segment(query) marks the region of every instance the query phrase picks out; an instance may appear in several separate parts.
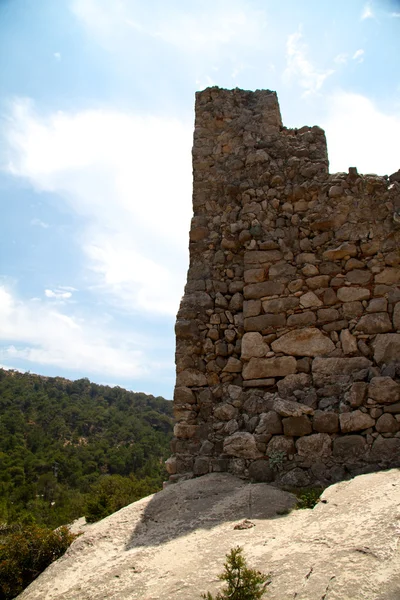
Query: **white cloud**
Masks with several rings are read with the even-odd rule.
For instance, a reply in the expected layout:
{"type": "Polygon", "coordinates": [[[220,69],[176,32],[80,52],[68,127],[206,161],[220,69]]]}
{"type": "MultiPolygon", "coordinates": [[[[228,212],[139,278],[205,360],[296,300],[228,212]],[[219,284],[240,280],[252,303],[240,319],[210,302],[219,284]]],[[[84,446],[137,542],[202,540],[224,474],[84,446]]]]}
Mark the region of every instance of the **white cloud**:
{"type": "Polygon", "coordinates": [[[337,64],[346,64],[348,60],[348,55],[345,53],[340,53],[334,58],[334,62],[337,64]]]}
{"type": "Polygon", "coordinates": [[[235,48],[246,47],[253,47],[262,41],[262,35],[266,28],[266,21],[265,14],[260,11],[256,11],[246,4],[238,2],[218,2],[199,12],[188,11],[171,14],[169,18],[158,23],[155,30],[155,36],[170,44],[178,47],[187,52],[199,52],[214,53],[217,48],[221,51],[221,47],[234,44],[235,48]]]}
{"type": "Polygon", "coordinates": [[[346,171],[351,166],[356,166],[360,172],[365,173],[391,174],[399,168],[398,153],[398,141],[400,137],[400,116],[383,113],[367,98],[361,95],[343,92],[339,92],[330,98],[328,108],[328,119],[321,125],[326,129],[331,172],[346,171]]]}
{"type": "Polygon", "coordinates": [[[54,52],[53,55],[56,60],[59,61],[61,60],[61,54],[58,52],[54,52]]]}
{"type": "Polygon", "coordinates": [[[374,17],[374,14],[372,10],[371,2],[367,2],[363,8],[363,10],[361,16],[361,20],[363,20],[374,17]]]}
{"type": "Polygon", "coordinates": [[[30,223],[33,226],[38,226],[45,229],[49,228],[49,224],[45,222],[38,218],[33,218],[30,223]]]}
{"type": "Polygon", "coordinates": [[[62,300],[71,298],[72,294],[70,291],[66,291],[62,290],[59,289],[55,290],[46,289],[44,293],[47,298],[61,299],[62,300]]]}
{"type": "Polygon", "coordinates": [[[88,31],[110,50],[114,51],[119,48],[120,44],[133,43],[132,31],[160,40],[187,53],[199,53],[215,56],[216,51],[234,43],[236,47],[246,47],[253,48],[258,43],[265,44],[266,17],[264,11],[254,9],[249,2],[238,0],[204,0],[199,6],[193,5],[183,8],[175,9],[170,5],[159,5],[157,10],[151,12],[144,10],[142,4],[133,0],[72,0],[71,10],[88,31]]]}
{"type": "Polygon", "coordinates": [[[79,370],[89,374],[98,374],[117,377],[129,377],[133,379],[146,374],[147,370],[143,365],[150,364],[140,347],[129,341],[122,342],[117,332],[111,333],[104,324],[86,321],[78,317],[55,310],[53,304],[34,302],[23,302],[15,298],[10,291],[3,286],[0,286],[0,321],[2,325],[0,332],[0,338],[3,348],[0,352],[0,360],[25,360],[35,364],[56,366],[60,368],[79,370]]]}
{"type": "Polygon", "coordinates": [[[287,51],[286,58],[288,63],[283,75],[283,80],[288,83],[294,80],[305,90],[303,96],[318,93],[327,78],[334,73],[334,69],[319,70],[313,65],[307,57],[308,47],[303,41],[303,36],[300,30],[296,33],[289,35],[287,42],[287,51]]]}
{"type": "Polygon", "coordinates": [[[359,63],[363,62],[364,60],[364,55],[365,53],[363,49],[358,49],[354,54],[352,57],[353,60],[355,60],[359,63]]]}
{"type": "Polygon", "coordinates": [[[54,192],[78,214],[86,218],[80,222],[87,223],[78,240],[86,256],[86,267],[92,271],[91,283],[103,291],[106,297],[133,310],[156,311],[172,315],[176,312],[186,276],[188,233],[191,211],[191,159],[192,125],[173,119],[123,113],[104,109],[84,111],[71,114],[58,112],[44,118],[37,115],[30,101],[16,101],[7,136],[9,146],[8,171],[18,177],[27,178],[36,190],[54,192]]]}

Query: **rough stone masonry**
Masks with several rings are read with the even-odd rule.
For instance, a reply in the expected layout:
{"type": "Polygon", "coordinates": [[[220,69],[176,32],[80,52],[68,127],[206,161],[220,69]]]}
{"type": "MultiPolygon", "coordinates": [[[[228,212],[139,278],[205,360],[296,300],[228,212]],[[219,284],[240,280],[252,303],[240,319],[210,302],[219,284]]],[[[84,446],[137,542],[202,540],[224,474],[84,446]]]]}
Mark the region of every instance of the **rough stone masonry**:
{"type": "Polygon", "coordinates": [[[348,173],[329,174],[325,132],[317,126],[288,129],[283,127],[276,92],[228,90],[213,87],[197,93],[193,156],[193,216],[190,234],[190,268],[176,323],[176,386],[174,396],[175,426],[171,457],[166,464],[171,480],[222,471],[258,481],[275,481],[280,485],[303,486],[318,482],[324,485],[358,473],[400,465],[400,171],[390,176],[360,175],[353,166],[348,173]]]}

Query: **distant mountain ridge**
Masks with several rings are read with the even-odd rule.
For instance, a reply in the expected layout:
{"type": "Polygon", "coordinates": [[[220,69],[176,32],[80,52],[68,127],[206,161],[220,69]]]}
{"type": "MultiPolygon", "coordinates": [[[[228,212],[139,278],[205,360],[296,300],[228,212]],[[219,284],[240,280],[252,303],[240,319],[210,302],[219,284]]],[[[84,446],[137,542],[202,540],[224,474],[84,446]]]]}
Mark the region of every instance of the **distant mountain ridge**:
{"type": "Polygon", "coordinates": [[[163,398],[92,383],[87,379],[71,381],[61,377],[49,377],[0,369],[0,521],[33,520],[41,524],[56,526],[82,515],[88,495],[94,497],[99,490],[99,484],[106,477],[108,486],[118,487],[119,503],[123,502],[121,495],[128,494],[130,501],[152,492],[160,488],[165,477],[164,460],[170,455],[169,444],[172,433],[172,403],[163,398]],[[123,478],[129,478],[129,494],[123,478]]]}

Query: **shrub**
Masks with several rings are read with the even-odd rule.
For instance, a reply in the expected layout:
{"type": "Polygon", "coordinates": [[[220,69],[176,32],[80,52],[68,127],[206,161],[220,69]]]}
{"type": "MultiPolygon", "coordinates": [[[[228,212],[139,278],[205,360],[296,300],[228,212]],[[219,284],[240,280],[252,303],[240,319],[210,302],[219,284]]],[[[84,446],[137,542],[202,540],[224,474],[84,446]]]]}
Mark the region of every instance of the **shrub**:
{"type": "Polygon", "coordinates": [[[14,525],[11,529],[3,528],[0,539],[0,599],[5,600],[10,600],[16,597],[26,587],[50,564],[64,554],[68,547],[77,536],[71,533],[67,527],[61,527],[54,531],[50,529],[37,526],[38,525],[20,526],[14,525]]]}
{"type": "Polygon", "coordinates": [[[255,570],[247,567],[246,561],[242,554],[243,550],[240,546],[232,549],[226,556],[226,561],[224,565],[224,572],[219,575],[219,579],[227,582],[227,586],[214,598],[210,592],[201,596],[206,600],[258,600],[264,595],[265,589],[270,581],[270,576],[255,570]]]}
{"type": "Polygon", "coordinates": [[[123,477],[119,475],[108,475],[101,478],[92,488],[87,497],[86,505],[84,510],[87,523],[92,523],[104,518],[131,503],[155,492],[159,490],[157,482],[148,477],[139,481],[133,474],[129,477],[123,477]]]}
{"type": "Polygon", "coordinates": [[[324,488],[316,487],[314,488],[300,489],[296,490],[297,500],[296,508],[300,509],[304,509],[308,508],[313,509],[318,502],[324,488]]]}

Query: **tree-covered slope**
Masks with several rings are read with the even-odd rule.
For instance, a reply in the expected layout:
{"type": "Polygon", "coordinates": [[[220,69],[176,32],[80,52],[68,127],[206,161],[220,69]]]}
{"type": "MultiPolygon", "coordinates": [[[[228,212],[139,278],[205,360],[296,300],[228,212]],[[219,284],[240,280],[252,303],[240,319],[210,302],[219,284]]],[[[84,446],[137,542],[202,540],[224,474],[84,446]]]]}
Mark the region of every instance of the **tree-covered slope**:
{"type": "Polygon", "coordinates": [[[0,521],[11,523],[15,521],[34,521],[54,527],[92,510],[92,519],[102,516],[126,503],[160,488],[165,475],[163,463],[169,454],[169,442],[172,430],[172,403],[162,398],[128,391],[118,387],[111,387],[94,384],[87,379],[72,381],[60,378],[51,378],[0,370],[0,521]]]}

